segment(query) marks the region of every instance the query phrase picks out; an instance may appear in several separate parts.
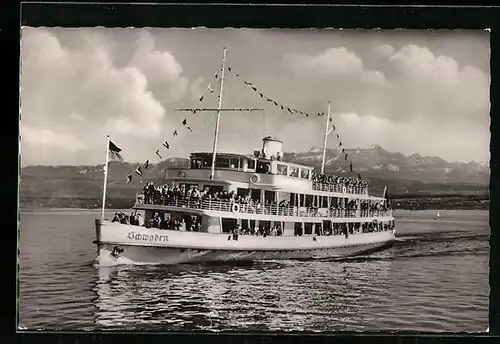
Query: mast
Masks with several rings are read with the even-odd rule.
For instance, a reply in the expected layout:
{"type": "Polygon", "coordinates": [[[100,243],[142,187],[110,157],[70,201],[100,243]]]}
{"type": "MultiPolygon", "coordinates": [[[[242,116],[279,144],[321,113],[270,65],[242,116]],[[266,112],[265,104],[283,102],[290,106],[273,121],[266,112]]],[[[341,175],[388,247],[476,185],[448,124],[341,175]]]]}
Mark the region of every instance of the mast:
{"type": "Polygon", "coordinates": [[[223,51],[222,67],[221,74],[221,78],[218,99],[218,104],[216,120],[215,134],[214,137],[213,148],[212,161],[210,179],[214,179],[215,175],[215,163],[218,140],[218,137],[220,117],[222,105],[222,95],[224,83],[225,64],[226,60],[226,49],[224,46],[223,51]]]}
{"type": "Polygon", "coordinates": [[[107,180],[108,173],[109,153],[109,148],[110,142],[109,135],[107,135],[106,154],[104,170],[104,177],[103,194],[102,205],[101,220],[104,220],[105,202],[106,198],[107,180]]]}
{"type": "Polygon", "coordinates": [[[325,173],[324,172],[325,162],[326,151],[327,141],[327,137],[329,133],[328,126],[329,126],[330,112],[331,103],[329,100],[328,105],[327,116],[326,120],[325,131],[323,149],[322,161],[321,170],[321,174],[325,173]]]}

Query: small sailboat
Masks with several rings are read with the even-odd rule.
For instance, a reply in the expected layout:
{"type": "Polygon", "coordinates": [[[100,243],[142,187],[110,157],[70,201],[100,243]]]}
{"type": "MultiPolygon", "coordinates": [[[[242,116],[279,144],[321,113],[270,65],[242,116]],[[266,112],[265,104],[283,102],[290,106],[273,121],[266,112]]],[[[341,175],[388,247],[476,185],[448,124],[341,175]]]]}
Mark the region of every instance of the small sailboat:
{"type": "Polygon", "coordinates": [[[440,215],[439,211],[438,211],[434,218],[434,220],[436,220],[440,218],[440,215]]]}

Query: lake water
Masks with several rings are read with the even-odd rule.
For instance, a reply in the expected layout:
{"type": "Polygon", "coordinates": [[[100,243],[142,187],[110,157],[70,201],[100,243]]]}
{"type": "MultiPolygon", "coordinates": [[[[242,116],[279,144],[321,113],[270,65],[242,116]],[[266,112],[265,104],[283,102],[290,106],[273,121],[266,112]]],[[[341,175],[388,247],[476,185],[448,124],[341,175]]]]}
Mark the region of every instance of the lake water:
{"type": "Polygon", "coordinates": [[[336,261],[277,261],[242,264],[94,267],[92,263],[97,251],[94,245],[94,218],[101,216],[97,210],[29,210],[21,212],[19,322],[28,329],[57,329],[202,330],[214,331],[229,330],[252,331],[371,331],[384,330],[474,332],[485,332],[488,326],[489,284],[489,228],[487,211],[440,211],[441,219],[433,220],[436,211],[395,211],[398,241],[392,248],[367,256],[336,261]]]}

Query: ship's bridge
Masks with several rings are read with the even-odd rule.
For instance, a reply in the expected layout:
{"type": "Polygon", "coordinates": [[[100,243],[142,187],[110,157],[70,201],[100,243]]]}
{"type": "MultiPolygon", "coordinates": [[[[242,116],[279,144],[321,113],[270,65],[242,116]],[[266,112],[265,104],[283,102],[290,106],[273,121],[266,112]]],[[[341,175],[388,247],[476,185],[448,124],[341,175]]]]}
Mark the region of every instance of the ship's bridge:
{"type": "MultiPolygon", "coordinates": [[[[281,157],[268,157],[262,154],[262,152],[256,151],[254,155],[227,153],[217,153],[215,163],[215,174],[212,182],[230,182],[250,184],[254,184],[258,186],[273,188],[311,189],[311,179],[313,167],[296,164],[283,161],[281,157]]],[[[212,160],[212,153],[198,152],[190,155],[190,169],[184,171],[179,174],[187,179],[210,180],[212,160]]]]}

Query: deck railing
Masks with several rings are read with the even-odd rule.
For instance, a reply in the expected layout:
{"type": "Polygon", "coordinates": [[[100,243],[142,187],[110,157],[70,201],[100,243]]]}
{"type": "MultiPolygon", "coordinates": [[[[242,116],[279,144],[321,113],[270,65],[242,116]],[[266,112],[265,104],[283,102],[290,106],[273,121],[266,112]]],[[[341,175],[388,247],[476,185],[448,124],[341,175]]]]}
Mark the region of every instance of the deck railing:
{"type": "Polygon", "coordinates": [[[351,194],[368,195],[368,189],[367,187],[355,186],[347,186],[340,184],[332,184],[317,182],[313,182],[312,187],[313,190],[318,191],[322,191],[342,193],[351,194]]]}
{"type": "Polygon", "coordinates": [[[258,204],[254,205],[227,200],[222,200],[186,198],[174,198],[160,202],[150,202],[144,203],[144,195],[137,195],[136,204],[143,204],[162,205],[183,208],[207,210],[248,214],[272,215],[281,216],[309,217],[332,218],[352,218],[359,217],[363,218],[392,216],[392,210],[366,210],[344,209],[334,209],[307,207],[269,205],[258,204]]]}

